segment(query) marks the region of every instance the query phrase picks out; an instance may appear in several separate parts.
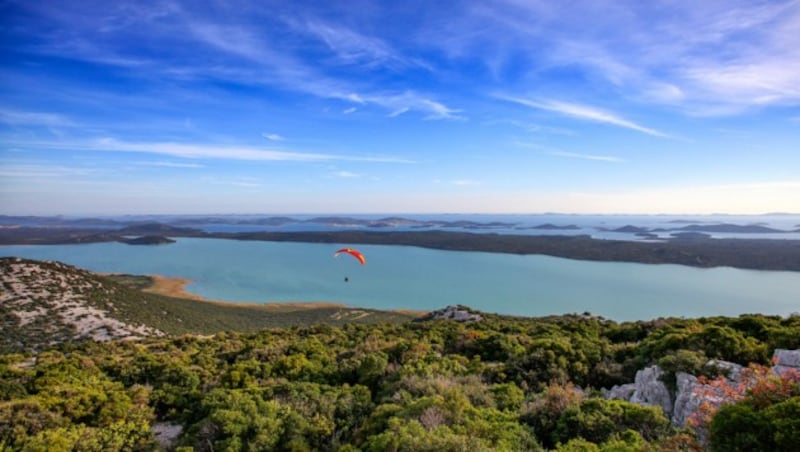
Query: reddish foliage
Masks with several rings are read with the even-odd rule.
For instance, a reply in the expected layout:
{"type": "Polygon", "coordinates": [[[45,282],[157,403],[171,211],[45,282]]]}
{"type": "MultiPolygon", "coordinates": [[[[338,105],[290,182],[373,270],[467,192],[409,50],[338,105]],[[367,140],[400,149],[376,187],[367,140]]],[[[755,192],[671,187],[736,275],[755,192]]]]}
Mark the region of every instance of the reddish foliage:
{"type": "Polygon", "coordinates": [[[721,376],[711,380],[701,376],[697,382],[704,385],[695,390],[695,395],[704,400],[697,411],[686,422],[700,432],[706,431],[712,419],[721,406],[741,401],[746,399],[757,408],[763,408],[800,394],[800,370],[794,369],[787,369],[778,375],[769,367],[756,364],[752,364],[741,371],[738,383],[721,376]]]}

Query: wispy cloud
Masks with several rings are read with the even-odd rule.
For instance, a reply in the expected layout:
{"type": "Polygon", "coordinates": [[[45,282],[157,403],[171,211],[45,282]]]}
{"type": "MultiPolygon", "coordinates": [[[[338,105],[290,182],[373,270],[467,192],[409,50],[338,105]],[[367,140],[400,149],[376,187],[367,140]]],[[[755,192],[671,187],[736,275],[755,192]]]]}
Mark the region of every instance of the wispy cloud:
{"type": "Polygon", "coordinates": [[[175,162],[171,161],[150,161],[148,162],[139,162],[138,165],[149,166],[161,167],[172,168],[185,168],[190,169],[203,168],[206,166],[196,163],[175,162]]]}
{"type": "Polygon", "coordinates": [[[26,163],[8,164],[0,163],[0,176],[6,178],[37,179],[42,178],[46,179],[85,176],[95,174],[100,174],[102,170],[82,167],[60,165],[42,164],[26,163]]]}
{"type": "Polygon", "coordinates": [[[259,188],[264,185],[261,180],[255,178],[249,177],[222,178],[219,177],[207,177],[202,180],[207,183],[217,185],[229,186],[250,189],[259,188]]]}
{"type": "Polygon", "coordinates": [[[513,144],[526,148],[529,148],[548,155],[567,158],[614,163],[621,163],[627,161],[624,159],[616,156],[582,153],[567,151],[560,149],[556,149],[538,144],[518,141],[513,144]]]}
{"type": "Polygon", "coordinates": [[[554,156],[587,160],[608,162],[613,163],[618,163],[626,161],[620,157],[601,155],[587,154],[577,153],[562,151],[550,151],[549,154],[554,156]]]}
{"type": "Polygon", "coordinates": [[[660,137],[667,137],[667,135],[657,130],[643,126],[620,116],[594,107],[583,105],[551,100],[535,101],[516,97],[497,95],[497,98],[522,105],[532,108],[554,112],[561,115],[583,120],[607,124],[629,129],[650,135],[660,137]]]}
{"type": "Polygon", "coordinates": [[[332,175],[338,178],[343,178],[347,179],[358,178],[362,176],[359,174],[348,171],[340,170],[342,171],[336,171],[332,173],[332,175]]]}
{"type": "Polygon", "coordinates": [[[402,55],[381,39],[364,35],[350,29],[315,20],[307,22],[304,26],[293,24],[295,28],[308,33],[324,42],[337,58],[337,62],[344,64],[356,64],[371,67],[383,66],[398,70],[410,67],[419,67],[429,69],[428,65],[417,59],[409,58],[402,55]]]}
{"type": "Polygon", "coordinates": [[[294,152],[245,146],[215,145],[169,142],[136,142],[124,141],[112,138],[99,138],[94,140],[84,141],[63,142],[53,141],[31,141],[6,144],[22,148],[55,149],[65,149],[87,151],[122,152],[157,154],[181,158],[202,159],[217,159],[255,161],[284,161],[307,162],[342,161],[354,161],[384,163],[412,163],[414,161],[402,158],[379,156],[364,156],[294,152]]]}
{"type": "Polygon", "coordinates": [[[262,133],[262,136],[267,139],[271,141],[283,141],[286,139],[285,138],[278,134],[272,133],[262,133]]]}
{"type": "Polygon", "coordinates": [[[0,110],[0,123],[16,125],[38,125],[54,127],[67,127],[76,126],[76,123],[71,119],[60,114],[47,112],[15,111],[17,110],[0,110]]]}
{"type": "Polygon", "coordinates": [[[502,82],[514,84],[516,89],[529,90],[535,81],[545,81],[549,90],[574,89],[575,82],[604,87],[605,92],[642,104],[667,106],[689,114],[732,115],[768,107],[800,104],[800,50],[796,37],[800,28],[800,2],[789,0],[758,2],[743,0],[689,2],[645,3],[624,0],[614,3],[577,0],[568,5],[554,2],[505,0],[472,6],[453,16],[446,27],[437,27],[425,32],[425,42],[437,47],[456,61],[471,57],[481,62],[502,82]],[[547,74],[559,74],[565,70],[580,77],[566,77],[565,84],[552,83],[547,74]]]}
{"type": "MultiPolygon", "coordinates": [[[[268,70],[252,70],[244,69],[232,70],[225,68],[211,69],[223,77],[233,77],[255,85],[269,84],[307,93],[321,98],[335,99],[360,105],[376,105],[390,110],[390,116],[397,116],[397,112],[416,111],[425,115],[423,119],[464,119],[457,114],[461,112],[429,97],[409,90],[401,92],[377,92],[369,88],[359,88],[350,81],[331,78],[293,55],[270,47],[266,38],[258,34],[255,30],[242,26],[233,27],[204,23],[195,23],[190,27],[195,36],[201,41],[220,51],[248,60],[251,64],[268,70]]],[[[338,37],[337,43],[343,47],[346,40],[349,47],[357,47],[374,57],[378,54],[392,55],[391,51],[385,50],[378,44],[358,35],[326,28],[330,35],[338,37]],[[373,49],[368,52],[362,49],[373,49]]]]}

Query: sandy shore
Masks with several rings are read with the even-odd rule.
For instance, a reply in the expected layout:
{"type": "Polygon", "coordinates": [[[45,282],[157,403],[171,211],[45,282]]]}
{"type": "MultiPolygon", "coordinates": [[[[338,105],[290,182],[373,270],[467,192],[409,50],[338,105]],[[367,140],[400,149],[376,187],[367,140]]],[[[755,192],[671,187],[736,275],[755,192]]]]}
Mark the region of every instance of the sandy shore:
{"type": "Polygon", "coordinates": [[[172,297],[219,304],[227,306],[255,307],[270,310],[286,310],[287,308],[296,310],[305,309],[328,308],[332,307],[339,308],[343,308],[347,306],[341,303],[325,302],[282,302],[276,303],[268,302],[264,303],[256,302],[232,302],[207,299],[199,295],[186,291],[186,286],[192,281],[186,278],[168,277],[160,275],[149,275],[153,282],[150,287],[143,289],[146,292],[172,297]]]}

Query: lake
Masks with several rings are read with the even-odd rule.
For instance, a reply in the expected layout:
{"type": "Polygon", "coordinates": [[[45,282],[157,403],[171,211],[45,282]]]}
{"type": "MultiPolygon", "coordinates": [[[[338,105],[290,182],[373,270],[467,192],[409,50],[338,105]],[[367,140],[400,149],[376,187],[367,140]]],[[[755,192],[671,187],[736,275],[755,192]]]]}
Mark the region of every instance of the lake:
{"type": "Polygon", "coordinates": [[[1,246],[0,255],[60,261],[93,271],[138,274],[155,274],[192,279],[187,290],[210,299],[253,302],[330,301],[364,308],[432,310],[451,304],[464,304],[483,311],[526,316],[589,312],[616,320],[637,320],[668,316],[692,317],[718,315],[735,316],[743,313],[788,314],[800,311],[800,272],[757,271],[728,268],[701,269],[684,266],[582,261],[534,255],[526,256],[490,253],[444,251],[402,246],[356,246],[368,259],[364,267],[349,255],[333,256],[335,251],[346,244],[290,243],[181,238],[175,244],[156,246],[134,246],[118,243],[68,245],[1,246]]]}

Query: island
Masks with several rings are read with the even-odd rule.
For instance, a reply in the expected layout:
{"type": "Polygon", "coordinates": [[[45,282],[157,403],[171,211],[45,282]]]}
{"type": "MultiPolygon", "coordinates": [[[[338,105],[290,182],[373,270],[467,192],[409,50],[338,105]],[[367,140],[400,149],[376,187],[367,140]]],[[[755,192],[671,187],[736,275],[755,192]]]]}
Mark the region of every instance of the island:
{"type": "Polygon", "coordinates": [[[147,235],[139,237],[119,240],[123,243],[131,245],[159,245],[175,243],[175,240],[165,236],[161,235],[147,235]]]}
{"type": "Polygon", "coordinates": [[[360,229],[336,231],[276,232],[206,232],[196,229],[149,224],[115,230],[64,228],[40,228],[20,227],[0,229],[0,245],[25,244],[73,244],[118,241],[126,241],[130,235],[154,235],[153,230],[170,237],[193,237],[284,242],[371,244],[412,246],[451,251],[474,251],[530,255],[536,254],[581,260],[628,262],[654,264],[676,264],[697,267],[718,267],[725,266],[746,269],[790,271],[800,271],[800,240],[762,239],[718,239],[696,236],[688,241],[686,237],[660,241],[635,241],[596,239],[586,235],[525,235],[434,230],[416,231],[380,231],[360,229]]]}

